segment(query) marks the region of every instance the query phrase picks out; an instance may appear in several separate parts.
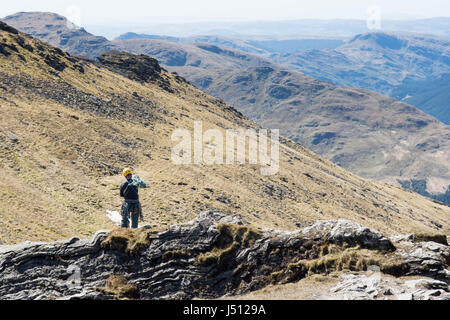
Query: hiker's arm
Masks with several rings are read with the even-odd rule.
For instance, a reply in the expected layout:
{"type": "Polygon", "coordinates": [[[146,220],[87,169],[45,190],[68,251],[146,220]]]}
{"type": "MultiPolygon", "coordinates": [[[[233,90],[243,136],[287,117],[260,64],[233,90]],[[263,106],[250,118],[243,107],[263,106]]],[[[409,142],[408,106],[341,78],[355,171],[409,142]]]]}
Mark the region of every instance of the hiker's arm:
{"type": "Polygon", "coordinates": [[[120,187],[120,197],[125,197],[124,190],[125,192],[125,186],[126,188],[125,184],[127,183],[122,183],[120,187]]]}

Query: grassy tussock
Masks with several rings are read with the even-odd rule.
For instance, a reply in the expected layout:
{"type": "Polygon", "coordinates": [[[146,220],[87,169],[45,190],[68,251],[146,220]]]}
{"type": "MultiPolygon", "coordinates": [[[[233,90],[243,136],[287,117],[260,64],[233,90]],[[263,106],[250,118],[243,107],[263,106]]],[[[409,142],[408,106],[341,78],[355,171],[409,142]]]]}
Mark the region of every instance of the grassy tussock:
{"type": "Polygon", "coordinates": [[[150,245],[150,241],[149,237],[151,233],[150,231],[143,229],[133,229],[117,228],[109,233],[106,239],[101,244],[104,249],[115,250],[123,252],[129,255],[135,255],[142,249],[146,248],[150,245]]]}
{"type": "Polygon", "coordinates": [[[423,242],[430,241],[438,243],[445,245],[449,245],[447,241],[447,236],[444,234],[440,234],[423,232],[419,232],[414,234],[414,242],[423,242]]]}
{"type": "Polygon", "coordinates": [[[111,275],[106,281],[106,286],[104,287],[96,288],[101,292],[112,295],[117,299],[139,299],[139,291],[136,286],[129,284],[128,283],[125,277],[118,275],[111,275]]]}
{"type": "Polygon", "coordinates": [[[400,261],[392,259],[388,256],[376,251],[358,248],[345,248],[334,245],[323,245],[321,249],[319,258],[307,260],[305,259],[288,265],[286,269],[272,273],[268,280],[272,282],[279,282],[277,281],[290,282],[314,275],[326,275],[334,272],[343,271],[367,271],[370,266],[375,266],[379,267],[381,272],[394,275],[399,275],[405,272],[406,264],[400,261]]]}

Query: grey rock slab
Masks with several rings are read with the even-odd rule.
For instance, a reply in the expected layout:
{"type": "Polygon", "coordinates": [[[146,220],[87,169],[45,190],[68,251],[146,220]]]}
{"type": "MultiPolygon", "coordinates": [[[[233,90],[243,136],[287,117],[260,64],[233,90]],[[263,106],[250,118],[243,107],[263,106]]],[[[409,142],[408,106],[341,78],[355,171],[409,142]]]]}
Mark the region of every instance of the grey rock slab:
{"type": "MultiPolygon", "coordinates": [[[[216,298],[226,295],[242,294],[262,288],[273,282],[294,282],[306,277],[305,270],[292,268],[299,260],[319,258],[317,249],[326,243],[344,244],[382,251],[391,250],[392,243],[377,231],[367,228],[348,220],[333,220],[319,221],[313,225],[293,232],[266,230],[250,245],[233,238],[219,227],[222,223],[241,227],[244,223],[240,215],[226,215],[213,211],[205,211],[187,224],[169,226],[167,230],[154,234],[148,233],[149,245],[132,254],[102,247],[102,243],[107,237],[110,231],[99,231],[90,239],[74,238],[62,241],[34,243],[30,242],[9,246],[0,246],[0,299],[113,299],[114,295],[96,289],[106,286],[106,281],[112,274],[123,276],[129,284],[137,287],[141,299],[171,299],[216,298]]],[[[395,282],[384,283],[379,271],[365,277],[347,276],[340,285],[336,286],[332,294],[345,294],[352,299],[376,299],[390,287],[393,299],[400,294],[395,282]]],[[[411,266],[410,271],[420,273],[417,266],[423,268],[426,261],[437,270],[434,274],[444,273],[448,266],[447,247],[432,243],[417,243],[402,249],[399,259],[405,259],[411,266]],[[430,261],[442,261],[431,265],[430,261]]],[[[405,295],[418,290],[426,290],[416,298],[430,297],[441,299],[445,294],[436,295],[442,290],[446,292],[442,283],[430,282],[427,289],[403,287],[405,295]]]]}
{"type": "Polygon", "coordinates": [[[346,219],[340,219],[338,220],[322,220],[317,222],[311,226],[302,229],[302,234],[307,236],[323,238],[327,238],[330,242],[338,244],[346,243],[352,245],[360,245],[363,247],[371,249],[390,250],[394,249],[394,248],[390,240],[386,238],[378,231],[364,227],[357,223],[346,219]]]}

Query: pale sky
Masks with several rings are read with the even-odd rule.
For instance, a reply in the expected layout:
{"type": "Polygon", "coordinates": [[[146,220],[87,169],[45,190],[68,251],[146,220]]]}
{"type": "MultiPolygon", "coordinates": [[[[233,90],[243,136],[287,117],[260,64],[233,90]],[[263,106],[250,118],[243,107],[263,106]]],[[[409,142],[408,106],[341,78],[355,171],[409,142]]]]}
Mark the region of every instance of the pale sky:
{"type": "Polygon", "coordinates": [[[384,19],[406,19],[440,17],[450,17],[450,0],[306,0],[205,0],[94,0],[51,1],[47,0],[23,0],[7,1],[3,0],[0,9],[0,17],[21,11],[49,11],[58,13],[67,17],[76,16],[81,26],[90,25],[139,24],[177,23],[207,21],[234,21],[275,20],[315,18],[316,19],[366,19],[368,8],[374,5],[379,7],[384,19]]]}

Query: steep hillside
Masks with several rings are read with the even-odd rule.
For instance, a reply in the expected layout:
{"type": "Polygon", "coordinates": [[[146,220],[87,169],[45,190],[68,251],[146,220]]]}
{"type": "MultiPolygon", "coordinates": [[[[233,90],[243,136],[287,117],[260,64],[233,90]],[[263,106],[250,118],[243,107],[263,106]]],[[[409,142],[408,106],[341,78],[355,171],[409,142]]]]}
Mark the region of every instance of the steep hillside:
{"type": "MultiPolygon", "coordinates": [[[[89,51],[88,56],[95,57],[110,49],[122,50],[136,54],[147,54],[156,58],[171,71],[175,71],[206,92],[226,101],[263,126],[280,129],[283,135],[300,143],[323,156],[361,176],[389,182],[394,184],[408,186],[410,181],[426,181],[425,194],[446,199],[445,193],[450,183],[450,154],[449,127],[413,107],[370,91],[336,86],[328,82],[320,81],[277,65],[270,60],[246,53],[209,44],[185,44],[153,39],[132,39],[108,42],[89,51]]],[[[76,48],[71,48],[70,53],[80,53],[76,48]]],[[[329,66],[332,60],[323,63],[329,66]]]]}
{"type": "Polygon", "coordinates": [[[405,80],[401,85],[394,88],[390,94],[391,96],[404,102],[418,107],[425,112],[434,116],[446,124],[450,124],[450,73],[446,73],[439,76],[429,78],[425,80],[405,80]]]}
{"type": "Polygon", "coordinates": [[[411,104],[436,117],[445,123],[450,124],[450,103],[447,95],[449,87],[450,61],[450,38],[440,38],[435,36],[406,33],[369,33],[356,36],[345,44],[333,50],[306,50],[290,54],[272,55],[271,59],[290,68],[319,79],[332,82],[338,85],[369,89],[395,98],[411,104]]]}
{"type": "Polygon", "coordinates": [[[259,128],[230,106],[192,87],[183,78],[165,71],[152,58],[117,52],[105,53],[97,64],[76,58],[1,23],[0,28],[0,108],[5,117],[0,117],[0,164],[3,177],[0,183],[0,239],[3,243],[59,239],[74,236],[90,236],[99,229],[112,228],[113,224],[106,216],[106,209],[118,210],[120,206],[118,187],[122,180],[120,170],[129,165],[138,175],[150,181],[150,188],[141,192],[145,221],[154,229],[190,220],[202,209],[215,209],[227,213],[238,213],[256,228],[274,227],[287,230],[321,219],[346,218],[369,225],[388,234],[415,230],[449,232],[450,208],[403,189],[358,177],[286,139],[281,139],[278,175],[266,176],[261,174],[259,165],[176,165],[171,161],[172,133],[179,128],[192,130],[194,121],[202,121],[204,130],[211,128],[220,129],[259,128]]]}
{"type": "Polygon", "coordinates": [[[432,117],[409,105],[367,90],[341,87],[303,75],[273,64],[269,60],[208,44],[182,45],[153,40],[128,40],[123,48],[136,53],[141,52],[154,56],[170,69],[179,73],[200,88],[236,107],[246,116],[265,127],[280,128],[282,134],[361,176],[387,181],[396,184],[402,181],[425,180],[427,193],[421,194],[444,194],[450,184],[449,158],[450,154],[450,128],[432,117]],[[175,60],[173,55],[184,58],[175,60]]]}
{"type": "Polygon", "coordinates": [[[108,44],[107,38],[92,35],[82,28],[74,24],[66,18],[54,13],[46,12],[47,13],[37,12],[19,12],[19,13],[5,17],[2,21],[24,32],[42,40],[65,51],[67,51],[85,56],[89,56],[90,52],[108,44]]]}
{"type": "Polygon", "coordinates": [[[266,127],[281,128],[282,134],[359,175],[389,181],[393,184],[399,180],[426,180],[429,185],[440,186],[429,193],[444,193],[449,185],[450,128],[413,107],[390,98],[365,90],[340,87],[303,76],[294,72],[267,67],[255,67],[224,74],[220,77],[211,73],[197,73],[193,70],[179,72],[211,94],[221,98],[235,106],[247,116],[266,127]]]}

